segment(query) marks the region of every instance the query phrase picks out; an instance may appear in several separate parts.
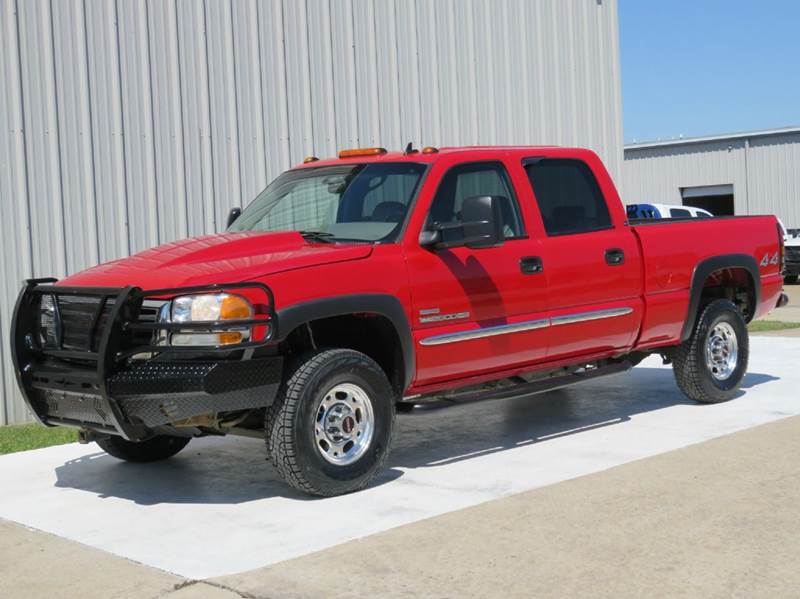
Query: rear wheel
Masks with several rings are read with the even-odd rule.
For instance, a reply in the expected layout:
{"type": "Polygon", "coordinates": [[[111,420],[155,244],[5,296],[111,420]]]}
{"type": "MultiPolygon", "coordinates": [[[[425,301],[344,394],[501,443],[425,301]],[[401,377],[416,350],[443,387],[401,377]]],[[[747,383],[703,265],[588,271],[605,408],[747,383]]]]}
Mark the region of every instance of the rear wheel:
{"type": "Polygon", "coordinates": [[[346,349],[333,349],[319,352],[306,360],[291,374],[268,411],[265,424],[268,452],[276,469],[289,484],[300,491],[319,496],[334,496],[363,489],[381,470],[389,454],[394,422],[394,391],[382,369],[369,357],[357,351],[346,349]]]}
{"type": "Polygon", "coordinates": [[[137,442],[129,441],[117,436],[111,436],[97,439],[97,443],[105,452],[114,457],[125,461],[142,463],[158,461],[172,457],[183,449],[192,438],[163,435],[159,435],[143,441],[137,442]]]}
{"type": "Polygon", "coordinates": [[[734,397],[740,386],[746,372],[749,354],[749,340],[746,324],[740,311],[731,301],[719,299],[712,302],[705,307],[696,324],[692,336],[678,347],[673,360],[674,374],[679,387],[688,398],[703,403],[716,403],[729,400],[734,397]]]}

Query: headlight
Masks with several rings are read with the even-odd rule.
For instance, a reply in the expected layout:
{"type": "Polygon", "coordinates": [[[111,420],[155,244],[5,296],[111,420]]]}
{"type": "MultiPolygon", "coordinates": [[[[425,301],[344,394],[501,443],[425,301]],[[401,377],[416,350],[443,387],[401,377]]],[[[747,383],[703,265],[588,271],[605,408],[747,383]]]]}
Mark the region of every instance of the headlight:
{"type": "Polygon", "coordinates": [[[55,299],[52,295],[46,294],[41,296],[39,318],[39,326],[40,342],[42,346],[49,347],[57,347],[58,343],[55,299]]]}
{"type": "MultiPolygon", "coordinates": [[[[168,304],[169,308],[160,312],[160,320],[176,323],[201,322],[210,322],[231,320],[231,330],[222,332],[196,332],[187,330],[173,333],[169,339],[170,345],[193,345],[212,346],[238,344],[250,338],[250,327],[235,327],[235,320],[247,320],[253,318],[254,310],[249,301],[238,295],[222,293],[183,296],[175,298],[168,304]]],[[[161,343],[167,342],[166,338],[162,336],[161,343]]]]}

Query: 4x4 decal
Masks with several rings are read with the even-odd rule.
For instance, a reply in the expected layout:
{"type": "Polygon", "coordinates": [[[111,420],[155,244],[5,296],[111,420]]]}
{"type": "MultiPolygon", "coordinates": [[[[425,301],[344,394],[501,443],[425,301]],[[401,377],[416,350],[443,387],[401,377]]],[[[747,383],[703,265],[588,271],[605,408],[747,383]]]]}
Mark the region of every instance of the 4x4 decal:
{"type": "Polygon", "coordinates": [[[760,263],[760,266],[765,267],[772,265],[777,265],[779,261],[779,256],[778,252],[775,252],[770,259],[770,257],[768,253],[764,255],[760,263]]]}

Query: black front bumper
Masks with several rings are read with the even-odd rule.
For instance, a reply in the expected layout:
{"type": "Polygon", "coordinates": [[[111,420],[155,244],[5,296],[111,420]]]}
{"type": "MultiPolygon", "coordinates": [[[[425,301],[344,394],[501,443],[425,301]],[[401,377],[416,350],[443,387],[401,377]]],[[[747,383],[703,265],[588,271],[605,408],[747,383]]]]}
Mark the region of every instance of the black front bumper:
{"type": "MultiPolygon", "coordinates": [[[[136,288],[90,288],[53,286],[51,280],[32,280],[23,288],[16,305],[12,326],[12,352],[18,383],[31,410],[43,424],[72,426],[118,435],[131,440],[143,439],[152,434],[152,430],[197,416],[269,406],[272,402],[281,379],[282,361],[281,356],[252,357],[255,350],[265,346],[275,337],[277,324],[271,290],[261,284],[242,284],[147,291],[136,288]],[[142,341],[155,329],[186,329],[186,323],[179,325],[139,321],[139,313],[145,297],[167,298],[180,294],[231,290],[243,287],[255,289],[264,294],[265,302],[261,317],[236,324],[252,326],[254,340],[233,346],[203,347],[154,346],[142,341]],[[40,299],[45,294],[56,296],[76,296],[101,298],[83,349],[50,347],[41,342],[38,326],[40,299]],[[134,356],[151,356],[146,359],[132,359],[134,356]]],[[[189,325],[192,330],[220,331],[232,323],[215,322],[189,325]]]]}

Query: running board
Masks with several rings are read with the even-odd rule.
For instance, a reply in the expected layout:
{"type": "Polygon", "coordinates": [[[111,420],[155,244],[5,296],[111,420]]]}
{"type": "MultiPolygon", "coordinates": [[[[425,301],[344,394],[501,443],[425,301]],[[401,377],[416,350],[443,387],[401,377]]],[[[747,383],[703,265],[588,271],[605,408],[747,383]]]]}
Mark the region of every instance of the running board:
{"type": "Polygon", "coordinates": [[[496,388],[485,388],[476,389],[472,387],[463,391],[457,391],[446,394],[433,394],[426,396],[409,397],[403,401],[410,403],[428,404],[441,400],[452,401],[460,404],[491,399],[507,399],[534,395],[555,390],[604,377],[624,373],[632,369],[634,364],[627,360],[621,360],[606,363],[598,366],[582,368],[576,372],[564,375],[555,374],[551,376],[528,382],[522,382],[496,388]]]}

